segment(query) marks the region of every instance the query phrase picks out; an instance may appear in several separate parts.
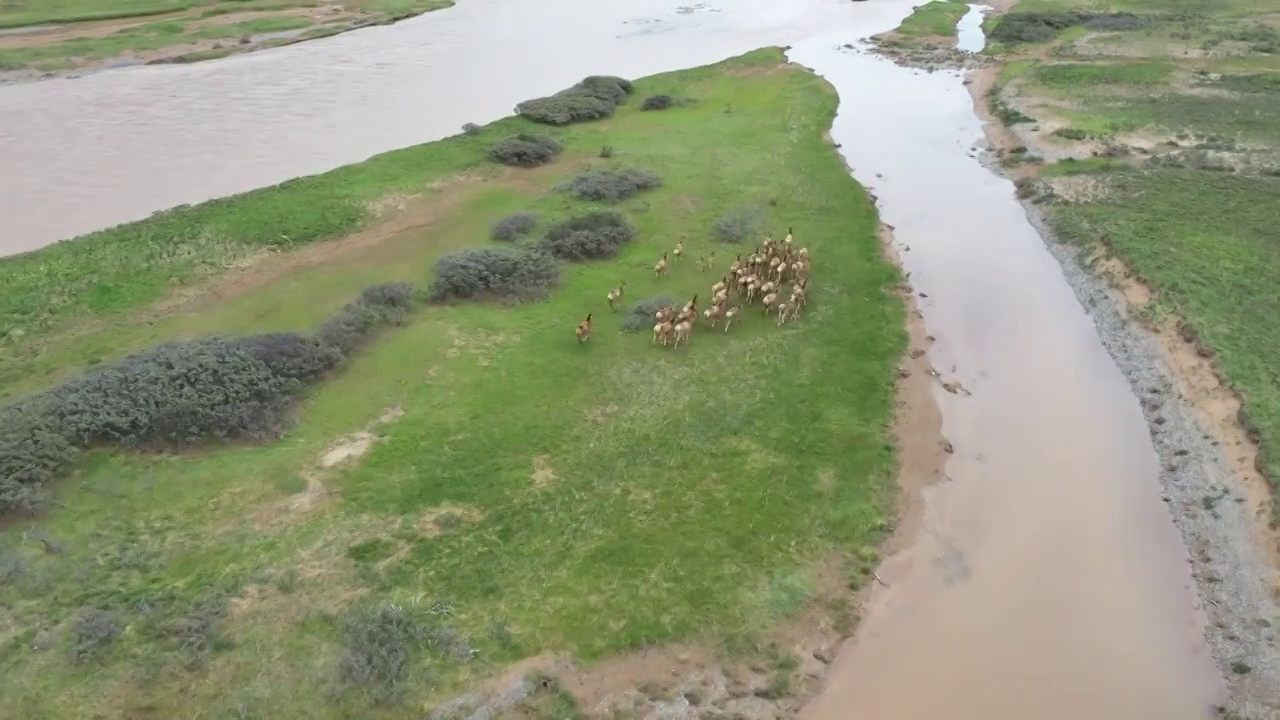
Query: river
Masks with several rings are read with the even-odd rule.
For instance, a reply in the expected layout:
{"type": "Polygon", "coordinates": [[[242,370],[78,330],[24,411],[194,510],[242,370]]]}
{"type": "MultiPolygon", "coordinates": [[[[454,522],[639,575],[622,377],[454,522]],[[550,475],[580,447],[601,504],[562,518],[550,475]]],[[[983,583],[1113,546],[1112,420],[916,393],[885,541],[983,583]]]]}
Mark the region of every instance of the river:
{"type": "MultiPolygon", "coordinates": [[[[856,177],[877,192],[884,221],[892,223],[934,343],[930,360],[962,381],[971,397],[938,392],[946,437],[955,445],[945,482],[927,490],[921,535],[880,570],[888,584],[835,664],[828,689],[805,712],[813,720],[959,718],[997,720],[1106,718],[1200,720],[1221,696],[1221,682],[1202,636],[1185,552],[1159,494],[1157,459],[1137,401],[1005,180],[986,170],[969,150],[982,136],[969,96],[955,73],[925,74],[841,46],[894,27],[911,10],[912,0],[726,0],[682,9],[669,0],[542,0],[461,0],[457,7],[399,24],[198,65],[133,68],[0,88],[0,211],[7,220],[6,253],[19,252],[165,208],[259,187],[455,133],[464,122],[482,123],[509,113],[516,101],[561,89],[590,72],[638,76],[716,61],[764,45],[792,45],[791,58],[816,69],[839,89],[843,108],[832,131],[856,177]]],[[[966,20],[966,45],[972,41],[979,15],[966,20]]]]}

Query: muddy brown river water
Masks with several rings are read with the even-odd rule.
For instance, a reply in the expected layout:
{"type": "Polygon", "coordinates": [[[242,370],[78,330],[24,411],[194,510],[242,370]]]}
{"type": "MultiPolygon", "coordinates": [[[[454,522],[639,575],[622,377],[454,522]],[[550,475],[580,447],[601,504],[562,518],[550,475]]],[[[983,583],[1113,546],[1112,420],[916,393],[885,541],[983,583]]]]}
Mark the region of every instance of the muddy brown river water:
{"type": "MultiPolygon", "coordinates": [[[[1157,460],[1137,401],[1014,195],[1013,185],[984,168],[971,149],[982,130],[959,76],[908,70],[841,46],[893,27],[911,10],[912,0],[797,0],[726,0],[683,8],[674,0],[541,0],[462,0],[455,8],[392,26],[196,65],[116,69],[76,79],[0,86],[0,217],[6,218],[5,253],[16,253],[173,206],[259,187],[455,133],[462,124],[500,118],[521,99],[557,90],[592,72],[638,76],[711,62],[767,44],[792,44],[791,59],[816,69],[838,87],[843,107],[832,132],[858,179],[877,193],[884,221],[892,224],[934,344],[929,357],[946,378],[960,381],[973,395],[937,394],[954,454],[946,466],[947,480],[927,490],[920,536],[880,569],[888,587],[876,593],[857,635],[837,660],[828,689],[805,712],[812,720],[957,718],[991,720],[1123,719],[1202,720],[1222,697],[1221,679],[1208,652],[1183,547],[1160,496],[1157,460]]],[[[975,15],[966,22],[966,46],[980,42],[975,15]]]]}

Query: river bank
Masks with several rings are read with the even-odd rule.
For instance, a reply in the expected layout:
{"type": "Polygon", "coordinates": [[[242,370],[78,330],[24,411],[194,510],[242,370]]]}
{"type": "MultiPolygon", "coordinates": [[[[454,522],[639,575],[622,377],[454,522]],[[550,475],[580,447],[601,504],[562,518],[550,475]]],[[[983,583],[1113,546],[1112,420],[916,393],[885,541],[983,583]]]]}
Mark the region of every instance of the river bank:
{"type": "MultiPolygon", "coordinates": [[[[1022,203],[1141,405],[1160,464],[1161,496],[1189,551],[1199,602],[1206,616],[1205,634],[1231,695],[1221,706],[1228,717],[1264,719],[1276,710],[1280,689],[1276,653],[1277,541],[1268,464],[1257,443],[1266,441],[1271,391],[1252,379],[1231,336],[1274,337],[1262,313],[1217,317],[1213,343],[1202,331],[1208,297],[1246,307],[1271,306],[1264,277],[1272,266],[1229,264],[1189,285],[1176,279],[1192,267],[1201,272],[1224,261],[1206,246],[1180,245],[1199,231],[1190,213],[1214,205],[1240,208],[1241,192],[1275,212],[1275,195],[1263,191],[1276,148],[1267,134],[1233,125],[1232,107],[1251,98],[1215,92],[1220,114],[1186,115],[1196,97],[1178,77],[1216,75],[1224,87],[1267,67],[1271,57],[1245,47],[1214,56],[1212,38],[1230,36],[1232,23],[1275,19],[1264,10],[1234,14],[1230,7],[1205,16],[1170,18],[1161,7],[1115,7],[1116,15],[1072,16],[1072,3],[1038,3],[1024,13],[1007,5],[985,23],[998,42],[986,58],[967,58],[955,53],[950,37],[882,38],[880,49],[901,62],[930,70],[952,67],[970,68],[969,90],[987,128],[985,161],[1016,184],[1022,203]],[[1122,118],[1107,104],[1123,93],[1144,103],[1149,118],[1122,118]],[[1176,172],[1198,174],[1173,206],[1161,191],[1176,172]],[[1195,33],[1170,34],[1172,22],[1185,29],[1200,23],[1195,33]],[[1057,17],[1066,18],[1057,30],[1036,30],[1057,17]],[[1182,49],[1203,39],[1205,51],[1190,54],[1182,49]],[[1092,94],[1072,82],[1093,83],[1092,94]],[[1223,185],[1223,171],[1238,179],[1223,185]],[[1143,282],[1154,275],[1165,282],[1143,282]]],[[[1229,252],[1248,251],[1248,212],[1223,219],[1216,230],[1243,229],[1229,252]]],[[[1268,339],[1248,350],[1266,365],[1268,339]]]]}
{"type": "Polygon", "coordinates": [[[345,2],[326,2],[319,0],[256,0],[249,2],[153,2],[138,0],[109,8],[98,4],[23,7],[21,2],[0,12],[0,84],[74,77],[99,70],[149,64],[194,63],[327,37],[363,28],[393,23],[454,5],[451,0],[349,0],[345,2]]]}

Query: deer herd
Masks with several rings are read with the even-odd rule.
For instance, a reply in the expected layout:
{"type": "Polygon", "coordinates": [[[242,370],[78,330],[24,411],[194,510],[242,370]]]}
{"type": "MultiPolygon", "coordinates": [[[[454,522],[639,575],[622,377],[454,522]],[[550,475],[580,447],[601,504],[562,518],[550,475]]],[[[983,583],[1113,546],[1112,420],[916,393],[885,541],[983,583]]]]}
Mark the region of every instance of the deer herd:
{"type": "MultiPolygon", "coordinates": [[[[780,243],[768,237],[756,250],[745,257],[739,254],[724,276],[711,287],[711,305],[700,313],[704,322],[714,329],[722,325],[726,333],[743,310],[743,305],[752,306],[758,301],[764,315],[775,314],[778,327],[799,316],[806,303],[810,266],[809,249],[795,245],[792,231],[790,227],[786,236],[780,243]]],[[[699,316],[698,294],[677,311],[673,305],[658,308],[654,316],[653,343],[676,348],[690,340],[699,316]]],[[[653,269],[656,279],[669,275],[672,264],[684,257],[684,242],[679,242],[671,253],[664,253],[653,269]]],[[[619,286],[610,290],[606,298],[611,309],[618,311],[627,288],[623,281],[619,286]]],[[[592,314],[588,314],[576,329],[577,341],[584,342],[591,336],[592,314]]],[[[714,266],[715,256],[711,253],[698,259],[698,272],[706,272],[714,266]]]]}

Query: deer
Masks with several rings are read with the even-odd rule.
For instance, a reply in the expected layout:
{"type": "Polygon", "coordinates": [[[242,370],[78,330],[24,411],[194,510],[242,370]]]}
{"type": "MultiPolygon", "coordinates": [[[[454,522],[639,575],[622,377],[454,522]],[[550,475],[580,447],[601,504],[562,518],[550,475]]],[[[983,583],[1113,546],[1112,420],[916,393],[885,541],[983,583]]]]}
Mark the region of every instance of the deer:
{"type": "Polygon", "coordinates": [[[579,344],[580,343],[586,342],[590,336],[592,323],[592,315],[590,312],[583,321],[577,325],[576,332],[579,344]]]}
{"type": "Polygon", "coordinates": [[[762,299],[762,307],[763,313],[767,315],[777,302],[778,300],[778,296],[776,292],[765,295],[762,299]]]}
{"type": "Polygon", "coordinates": [[[654,267],[655,276],[660,277],[668,272],[668,255],[664,253],[658,263],[654,267]]]}
{"type": "Polygon", "coordinates": [[[791,317],[794,311],[795,307],[794,303],[790,302],[780,302],[777,306],[777,313],[778,317],[777,324],[780,328],[791,317]]]}
{"type": "Polygon", "coordinates": [[[682,340],[688,342],[693,326],[691,320],[685,320],[674,325],[674,348],[677,348],[682,340]]]}
{"type": "Polygon", "coordinates": [[[723,315],[725,322],[724,330],[723,331],[727,333],[732,322],[736,317],[739,311],[739,306],[733,306],[725,309],[723,315]]]}
{"type": "Polygon", "coordinates": [[[675,260],[679,261],[683,256],[684,246],[683,241],[678,242],[673,251],[672,254],[675,260]]]}
{"type": "Polygon", "coordinates": [[[616,311],[617,309],[616,304],[622,300],[623,298],[626,286],[626,282],[622,281],[619,286],[610,290],[607,296],[607,300],[610,308],[616,311]]]}
{"type": "Polygon", "coordinates": [[[674,325],[669,321],[665,320],[655,324],[653,331],[653,341],[655,344],[660,341],[663,346],[667,345],[668,340],[671,335],[674,325]]]}
{"type": "Polygon", "coordinates": [[[723,307],[717,304],[704,311],[703,315],[706,321],[714,328],[717,326],[719,320],[723,315],[723,307]]]}

